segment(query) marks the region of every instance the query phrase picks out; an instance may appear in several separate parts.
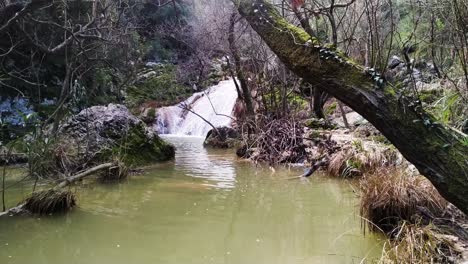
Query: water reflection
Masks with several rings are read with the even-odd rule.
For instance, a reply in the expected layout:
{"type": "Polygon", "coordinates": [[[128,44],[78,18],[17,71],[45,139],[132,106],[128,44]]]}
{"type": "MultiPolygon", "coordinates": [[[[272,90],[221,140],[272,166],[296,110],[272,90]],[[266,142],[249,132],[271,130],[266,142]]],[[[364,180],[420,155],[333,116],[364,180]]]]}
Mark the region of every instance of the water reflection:
{"type": "Polygon", "coordinates": [[[227,189],[231,189],[235,187],[235,169],[233,165],[234,157],[225,155],[224,151],[218,152],[214,149],[209,153],[206,148],[203,147],[203,138],[197,137],[185,137],[182,141],[181,138],[176,136],[164,135],[163,138],[176,146],[177,150],[175,160],[175,171],[191,177],[205,179],[204,184],[203,185],[211,187],[227,189]]]}
{"type": "Polygon", "coordinates": [[[359,263],[364,259],[370,260],[378,257],[382,243],[376,235],[362,236],[359,219],[356,215],[356,197],[346,183],[318,175],[308,181],[286,181],[282,179],[300,174],[298,169],[278,168],[274,174],[268,168],[256,167],[249,163],[238,161],[230,150],[206,150],[201,147],[202,138],[165,138],[178,146],[175,161],[159,164],[140,175],[118,184],[91,184],[78,188],[80,207],[65,216],[33,218],[0,218],[0,263],[77,264],[126,264],[130,263],[147,264],[157,263],[172,264],[188,263],[193,264],[279,264],[322,263],[359,263]]]}

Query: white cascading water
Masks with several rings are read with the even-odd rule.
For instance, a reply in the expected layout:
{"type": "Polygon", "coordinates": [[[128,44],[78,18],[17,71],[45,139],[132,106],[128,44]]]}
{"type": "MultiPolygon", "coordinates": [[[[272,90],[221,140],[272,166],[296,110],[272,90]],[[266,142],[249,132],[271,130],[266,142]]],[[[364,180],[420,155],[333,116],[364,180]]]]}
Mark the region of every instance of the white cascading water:
{"type": "Polygon", "coordinates": [[[238,96],[235,86],[231,78],[230,80],[222,81],[217,85],[213,86],[202,92],[196,93],[185,101],[177,105],[162,108],[158,109],[156,127],[157,131],[161,134],[188,135],[195,136],[205,136],[212,127],[198,116],[188,111],[184,111],[180,106],[185,105],[191,106],[191,110],[207,120],[216,127],[227,126],[231,126],[232,119],[226,116],[231,116],[234,107],[238,96]]]}

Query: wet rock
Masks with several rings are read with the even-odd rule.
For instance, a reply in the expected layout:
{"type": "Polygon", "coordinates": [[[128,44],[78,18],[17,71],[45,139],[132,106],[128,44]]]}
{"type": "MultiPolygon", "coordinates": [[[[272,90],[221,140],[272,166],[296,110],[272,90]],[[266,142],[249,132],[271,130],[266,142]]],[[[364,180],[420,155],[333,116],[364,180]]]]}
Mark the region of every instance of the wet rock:
{"type": "Polygon", "coordinates": [[[228,127],[220,127],[215,130],[213,129],[209,131],[206,137],[204,142],[204,146],[208,146],[218,148],[232,148],[240,145],[241,139],[239,133],[235,129],[228,127]]]}
{"type": "Polygon", "coordinates": [[[404,62],[397,56],[392,56],[392,57],[389,61],[388,65],[389,69],[393,69],[400,65],[400,64],[404,62]]]}
{"type": "Polygon", "coordinates": [[[89,161],[104,159],[117,155],[122,156],[124,162],[130,165],[143,165],[151,162],[168,160],[174,157],[175,150],[173,146],[163,141],[158,135],[153,132],[139,119],[132,115],[126,107],[122,105],[110,104],[107,106],[95,106],[84,110],[67,120],[63,126],[59,130],[60,138],[60,142],[68,142],[68,146],[72,148],[68,151],[80,156],[89,161]]]}

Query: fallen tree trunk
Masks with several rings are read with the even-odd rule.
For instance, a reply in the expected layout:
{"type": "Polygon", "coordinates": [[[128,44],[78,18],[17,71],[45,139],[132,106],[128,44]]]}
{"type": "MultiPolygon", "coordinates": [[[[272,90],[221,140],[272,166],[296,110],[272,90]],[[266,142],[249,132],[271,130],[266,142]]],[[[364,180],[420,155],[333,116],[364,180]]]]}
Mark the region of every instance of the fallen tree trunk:
{"type": "Polygon", "coordinates": [[[444,198],[452,203],[464,212],[468,214],[468,147],[464,141],[466,136],[438,123],[424,111],[420,102],[416,99],[410,97],[384,80],[380,75],[371,69],[367,69],[357,64],[350,59],[334,51],[320,45],[318,41],[303,30],[292,25],[282,18],[273,5],[263,0],[233,0],[239,11],[271,49],[289,69],[306,81],[332,95],[349,106],[368,120],[400,151],[405,158],[416,166],[422,175],[426,176],[433,184],[444,198]]]}
{"type": "Polygon", "coordinates": [[[55,185],[54,189],[58,189],[63,188],[71,184],[88,176],[102,170],[109,169],[114,166],[116,166],[116,164],[112,163],[106,163],[99,165],[89,169],[85,171],[70,177],[68,177],[61,182],[56,186],[55,185]]]}

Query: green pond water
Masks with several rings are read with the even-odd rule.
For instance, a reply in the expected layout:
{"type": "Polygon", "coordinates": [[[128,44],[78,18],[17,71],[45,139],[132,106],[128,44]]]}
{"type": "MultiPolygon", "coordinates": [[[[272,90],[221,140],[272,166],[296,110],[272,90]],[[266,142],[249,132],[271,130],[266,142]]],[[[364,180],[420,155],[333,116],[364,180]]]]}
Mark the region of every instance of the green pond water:
{"type": "MultiPolygon", "coordinates": [[[[259,166],[240,160],[229,150],[207,150],[202,147],[202,138],[167,138],[177,146],[176,157],[173,161],[152,166],[141,175],[133,176],[125,182],[111,184],[89,183],[76,188],[80,205],[69,214],[43,217],[0,217],[0,263],[87,264],[147,264],[151,263],[174,264],[230,263],[235,264],[357,263],[369,263],[379,258],[383,243],[382,237],[372,234],[363,235],[358,214],[357,199],[349,183],[319,175],[307,180],[283,180],[303,173],[301,168],[277,168],[275,172],[264,166],[259,166]]],[[[31,190],[30,184],[21,184],[9,188],[7,192],[7,204],[12,206],[31,190]]],[[[8,186],[21,178],[20,171],[9,170],[8,186]]]]}

